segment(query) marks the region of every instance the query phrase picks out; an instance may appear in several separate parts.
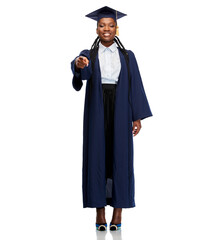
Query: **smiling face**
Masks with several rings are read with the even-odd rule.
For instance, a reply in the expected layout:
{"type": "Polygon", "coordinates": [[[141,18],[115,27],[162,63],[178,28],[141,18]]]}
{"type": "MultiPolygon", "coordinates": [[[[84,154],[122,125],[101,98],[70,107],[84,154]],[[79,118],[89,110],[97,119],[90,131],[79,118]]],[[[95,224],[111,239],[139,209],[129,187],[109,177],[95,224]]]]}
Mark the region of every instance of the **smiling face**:
{"type": "Polygon", "coordinates": [[[98,35],[102,44],[107,47],[109,47],[112,43],[113,45],[113,40],[115,36],[116,32],[116,23],[114,19],[112,18],[101,18],[98,22],[98,23],[97,27],[96,32],[98,35]]]}

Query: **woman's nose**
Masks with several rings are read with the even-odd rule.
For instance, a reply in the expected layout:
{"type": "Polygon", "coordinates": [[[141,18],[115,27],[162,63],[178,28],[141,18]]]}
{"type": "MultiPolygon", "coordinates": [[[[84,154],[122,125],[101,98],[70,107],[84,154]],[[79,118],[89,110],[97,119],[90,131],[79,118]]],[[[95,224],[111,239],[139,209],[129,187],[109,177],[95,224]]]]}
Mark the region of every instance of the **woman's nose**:
{"type": "Polygon", "coordinates": [[[109,26],[106,25],[104,29],[105,30],[109,30],[109,26]]]}

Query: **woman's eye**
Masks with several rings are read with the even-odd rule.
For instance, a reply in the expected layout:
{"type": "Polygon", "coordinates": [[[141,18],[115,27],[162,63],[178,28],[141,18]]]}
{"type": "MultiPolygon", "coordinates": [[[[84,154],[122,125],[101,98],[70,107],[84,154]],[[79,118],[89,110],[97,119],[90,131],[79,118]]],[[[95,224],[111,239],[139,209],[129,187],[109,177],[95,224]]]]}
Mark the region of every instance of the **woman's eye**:
{"type": "MultiPolygon", "coordinates": [[[[100,29],[101,28],[105,27],[105,25],[99,25],[100,29]]],[[[112,28],[114,28],[116,26],[114,25],[108,25],[112,28]]]]}

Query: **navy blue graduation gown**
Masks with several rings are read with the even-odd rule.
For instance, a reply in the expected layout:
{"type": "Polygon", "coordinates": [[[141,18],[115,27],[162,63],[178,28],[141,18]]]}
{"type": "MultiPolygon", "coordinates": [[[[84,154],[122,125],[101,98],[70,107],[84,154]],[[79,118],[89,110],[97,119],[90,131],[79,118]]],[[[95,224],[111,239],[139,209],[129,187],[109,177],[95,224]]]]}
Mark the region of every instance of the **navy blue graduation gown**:
{"type": "MultiPolygon", "coordinates": [[[[135,207],[134,191],[135,193],[134,184],[133,147],[132,122],[139,119],[144,119],[152,115],[144,89],[136,59],[132,51],[128,51],[129,57],[129,62],[131,77],[131,89],[130,96],[132,108],[128,100],[128,72],[124,56],[119,50],[121,65],[121,69],[116,90],[115,106],[114,111],[114,153],[113,166],[112,197],[111,206],[117,208],[126,208],[135,207]]],[[[87,81],[85,99],[83,127],[83,160],[82,179],[83,201],[83,207],[103,207],[107,205],[106,196],[105,161],[105,147],[104,124],[104,112],[101,76],[98,55],[97,55],[93,73],[89,54],[89,50],[84,50],[79,54],[89,59],[89,66],[82,69],[80,75],[76,75],[74,66],[76,57],[71,63],[71,68],[74,75],[72,83],[75,90],[78,91],[82,88],[84,79],[87,81]],[[92,92],[90,100],[89,98],[89,81],[92,74],[92,92]]]]}

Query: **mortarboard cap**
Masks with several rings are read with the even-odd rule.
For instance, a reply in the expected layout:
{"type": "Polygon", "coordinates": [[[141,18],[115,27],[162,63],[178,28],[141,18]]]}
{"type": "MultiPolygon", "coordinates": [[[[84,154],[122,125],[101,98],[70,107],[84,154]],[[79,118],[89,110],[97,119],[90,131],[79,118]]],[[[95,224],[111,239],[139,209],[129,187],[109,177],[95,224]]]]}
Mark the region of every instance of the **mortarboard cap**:
{"type": "MultiPolygon", "coordinates": [[[[104,7],[103,7],[92,12],[86,15],[86,17],[88,17],[92,19],[97,21],[97,22],[102,18],[113,18],[117,23],[117,19],[121,18],[127,15],[123,13],[106,6],[104,7]]],[[[117,25],[116,29],[117,27],[116,31],[116,34],[119,35],[119,28],[117,25]]]]}
{"type": "Polygon", "coordinates": [[[125,14],[113,9],[106,6],[105,6],[86,15],[86,17],[88,17],[94,20],[98,21],[102,18],[113,18],[116,22],[116,20],[125,16],[127,15],[125,14]]]}

